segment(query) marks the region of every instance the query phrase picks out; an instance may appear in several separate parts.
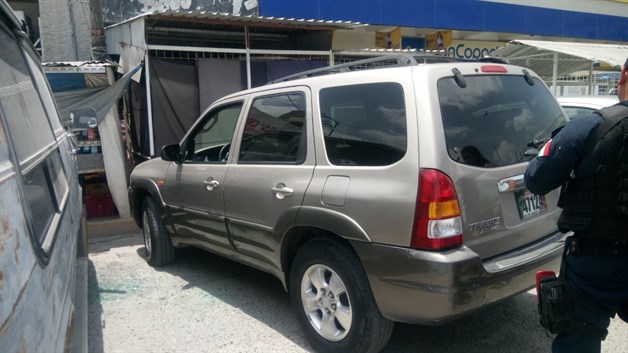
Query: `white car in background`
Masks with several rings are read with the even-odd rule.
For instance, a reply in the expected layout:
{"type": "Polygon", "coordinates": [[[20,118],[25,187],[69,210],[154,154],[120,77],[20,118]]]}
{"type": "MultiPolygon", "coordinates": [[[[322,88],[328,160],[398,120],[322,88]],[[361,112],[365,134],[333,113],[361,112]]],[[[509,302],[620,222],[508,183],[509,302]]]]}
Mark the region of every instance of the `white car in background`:
{"type": "Polygon", "coordinates": [[[617,95],[590,95],[588,96],[569,96],[557,97],[557,100],[564,110],[567,115],[571,119],[580,114],[586,113],[613,105],[619,102],[617,95]]]}

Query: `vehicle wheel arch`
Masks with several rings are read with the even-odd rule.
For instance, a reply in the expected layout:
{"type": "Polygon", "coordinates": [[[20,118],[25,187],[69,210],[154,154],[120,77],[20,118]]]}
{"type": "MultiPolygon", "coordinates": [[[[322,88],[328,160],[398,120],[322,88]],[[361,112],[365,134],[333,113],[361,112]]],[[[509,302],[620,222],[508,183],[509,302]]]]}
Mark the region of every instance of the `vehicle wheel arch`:
{"type": "Polygon", "coordinates": [[[157,185],[154,181],[148,179],[134,180],[131,185],[133,192],[129,194],[132,216],[136,223],[141,229],[142,225],[142,216],[143,202],[146,197],[152,197],[157,207],[161,207],[163,212],[165,209],[165,204],[162,198],[157,185]]]}
{"type": "Polygon", "coordinates": [[[284,235],[281,250],[281,264],[284,275],[285,290],[289,292],[290,284],[290,273],[293,261],[299,249],[309,242],[315,239],[319,239],[323,238],[336,243],[340,246],[344,246],[354,253],[360,258],[349,240],[329,230],[312,226],[295,226],[287,231],[284,235]]]}

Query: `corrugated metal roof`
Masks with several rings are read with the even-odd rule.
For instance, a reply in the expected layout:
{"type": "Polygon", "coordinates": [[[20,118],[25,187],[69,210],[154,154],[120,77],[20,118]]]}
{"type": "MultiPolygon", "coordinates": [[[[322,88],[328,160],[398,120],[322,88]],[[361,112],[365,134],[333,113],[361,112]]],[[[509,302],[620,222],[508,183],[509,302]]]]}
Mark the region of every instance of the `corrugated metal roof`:
{"type": "Polygon", "coordinates": [[[218,21],[230,24],[249,25],[277,25],[301,27],[302,28],[306,27],[310,29],[349,29],[357,27],[367,26],[369,24],[363,24],[359,22],[305,19],[277,17],[255,16],[251,15],[247,16],[238,16],[225,13],[202,11],[168,10],[155,10],[140,15],[122,22],[106,27],[107,28],[115,27],[125,23],[131,22],[141,17],[154,18],[179,18],[191,20],[196,20],[199,22],[214,21],[218,21]]]}
{"type": "Polygon", "coordinates": [[[106,73],[106,67],[111,67],[118,66],[118,64],[108,61],[68,61],[66,62],[46,62],[42,63],[43,69],[45,73],[106,73]]]}
{"type": "Polygon", "coordinates": [[[109,61],[103,60],[101,61],[75,61],[53,62],[46,62],[42,63],[42,66],[62,66],[69,67],[67,66],[76,67],[89,67],[112,66],[117,66],[116,63],[109,61]]]}
{"type": "Polygon", "coordinates": [[[529,68],[542,77],[552,77],[554,65],[554,54],[558,54],[558,65],[557,76],[564,76],[577,71],[588,70],[592,62],[599,62],[614,66],[619,66],[623,64],[628,56],[628,46],[624,45],[589,43],[522,40],[515,40],[510,42],[505,46],[498,49],[492,54],[493,57],[504,59],[512,64],[529,68]]]}

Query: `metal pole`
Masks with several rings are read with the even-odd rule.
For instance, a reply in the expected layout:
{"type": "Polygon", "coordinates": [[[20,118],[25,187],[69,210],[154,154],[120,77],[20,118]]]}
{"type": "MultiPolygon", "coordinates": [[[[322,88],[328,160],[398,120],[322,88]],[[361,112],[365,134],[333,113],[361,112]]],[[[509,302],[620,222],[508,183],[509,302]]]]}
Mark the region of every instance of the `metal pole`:
{"type": "Polygon", "coordinates": [[[149,152],[151,159],[154,154],[154,142],[153,129],[152,102],[150,85],[149,54],[148,50],[145,54],[145,59],[144,66],[146,82],[147,111],[148,117],[149,144],[149,152]]]}
{"type": "Polygon", "coordinates": [[[558,53],[556,52],[554,53],[553,62],[553,74],[552,78],[553,88],[553,95],[556,96],[557,94],[557,82],[558,62],[558,53]]]}
{"type": "Polygon", "coordinates": [[[248,26],[244,26],[245,32],[245,45],[246,53],[247,81],[247,89],[250,89],[252,85],[251,84],[251,62],[249,42],[249,30],[248,26]]]}
{"type": "Polygon", "coordinates": [[[593,61],[590,62],[589,73],[589,82],[588,91],[588,95],[592,95],[593,94],[592,89],[593,91],[593,61]]]}

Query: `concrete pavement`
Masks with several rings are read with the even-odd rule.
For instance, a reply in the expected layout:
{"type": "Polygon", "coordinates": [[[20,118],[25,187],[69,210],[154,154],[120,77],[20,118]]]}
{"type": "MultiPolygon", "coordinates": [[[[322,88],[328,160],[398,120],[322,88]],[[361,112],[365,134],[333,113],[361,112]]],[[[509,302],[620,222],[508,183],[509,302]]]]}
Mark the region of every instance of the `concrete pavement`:
{"type": "MultiPolygon", "coordinates": [[[[150,268],[143,259],[143,247],[141,234],[134,224],[110,220],[101,222],[89,222],[88,227],[90,239],[89,274],[89,349],[90,353],[147,352],[215,352],[219,353],[252,352],[312,352],[299,327],[290,305],[289,297],[278,280],[267,274],[215,255],[191,248],[178,250],[175,264],[162,268],[150,268]]],[[[444,326],[431,327],[397,324],[390,342],[383,352],[462,353],[495,353],[549,352],[551,340],[538,325],[534,292],[528,292],[444,326]]],[[[615,318],[611,325],[609,336],[603,344],[603,353],[628,352],[627,324],[615,318]]]]}

